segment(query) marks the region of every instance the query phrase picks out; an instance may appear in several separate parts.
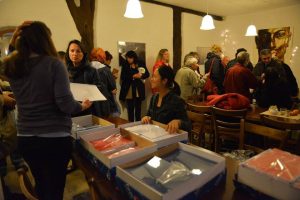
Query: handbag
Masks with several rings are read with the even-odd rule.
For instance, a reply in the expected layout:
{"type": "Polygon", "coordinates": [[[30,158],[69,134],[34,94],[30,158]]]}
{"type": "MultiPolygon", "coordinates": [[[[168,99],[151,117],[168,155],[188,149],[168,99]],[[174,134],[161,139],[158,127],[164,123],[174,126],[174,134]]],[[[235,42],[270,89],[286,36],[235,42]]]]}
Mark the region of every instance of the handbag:
{"type": "Polygon", "coordinates": [[[201,92],[201,93],[205,93],[207,95],[213,94],[217,94],[218,93],[218,89],[217,87],[211,79],[210,77],[211,75],[212,68],[215,58],[213,58],[213,59],[210,66],[209,72],[209,76],[208,76],[205,84],[201,92]]]}

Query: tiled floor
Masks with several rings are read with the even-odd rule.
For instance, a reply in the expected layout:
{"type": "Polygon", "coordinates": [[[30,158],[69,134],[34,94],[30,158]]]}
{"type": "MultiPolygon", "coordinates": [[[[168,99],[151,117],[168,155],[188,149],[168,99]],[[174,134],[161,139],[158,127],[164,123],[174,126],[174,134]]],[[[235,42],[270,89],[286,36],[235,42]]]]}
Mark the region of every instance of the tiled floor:
{"type": "MultiPolygon", "coordinates": [[[[88,200],[89,196],[88,192],[89,192],[88,186],[83,173],[79,170],[75,170],[73,171],[67,175],[67,179],[64,194],[64,200],[88,200]]],[[[21,189],[20,189],[18,180],[18,176],[13,166],[8,159],[8,173],[4,179],[6,184],[9,188],[12,193],[21,193],[21,189]]],[[[32,175],[29,179],[33,180],[32,175]]]]}

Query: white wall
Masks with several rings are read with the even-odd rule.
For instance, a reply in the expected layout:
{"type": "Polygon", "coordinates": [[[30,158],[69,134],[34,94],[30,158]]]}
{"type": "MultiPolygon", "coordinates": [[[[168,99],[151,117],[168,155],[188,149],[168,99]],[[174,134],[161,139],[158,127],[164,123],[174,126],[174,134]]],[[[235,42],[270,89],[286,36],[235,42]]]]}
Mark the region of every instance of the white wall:
{"type": "MultiPolygon", "coordinates": [[[[300,5],[288,7],[250,14],[228,17],[223,22],[215,21],[216,29],[209,31],[203,31],[199,29],[202,18],[191,14],[182,13],[182,57],[187,53],[191,51],[196,51],[196,47],[208,47],[215,43],[220,44],[223,48],[225,55],[233,58],[237,48],[243,47],[247,49],[251,55],[251,60],[255,64],[257,60],[257,51],[255,45],[254,37],[244,37],[247,26],[251,23],[255,24],[258,29],[288,26],[292,27],[293,33],[292,40],[286,54],[286,61],[291,67],[300,85],[300,62],[299,49],[290,63],[292,49],[297,46],[300,47],[300,25],[299,21],[300,17],[300,5]]],[[[166,48],[170,51],[172,62],[172,54],[173,15],[172,9],[143,2],[141,2],[144,15],[144,19],[127,19],[123,17],[125,10],[127,0],[96,0],[96,6],[94,22],[94,30],[95,46],[100,47],[111,52],[114,57],[112,64],[113,67],[118,67],[118,59],[117,42],[121,41],[146,43],[146,61],[149,71],[152,72],[152,67],[159,49],[166,48]]],[[[52,31],[53,39],[58,50],[65,50],[68,42],[72,39],[80,39],[80,36],[76,28],[67,6],[65,0],[4,0],[0,2],[0,27],[17,25],[26,20],[37,20],[44,21],[52,31]]],[[[148,91],[148,100],[143,104],[147,104],[151,95],[148,91]]],[[[143,105],[144,113],[147,105],[143,105]]],[[[147,81],[147,89],[149,89],[149,84],[147,81]]],[[[121,116],[126,117],[126,112],[121,116]]]]}
{"type": "Polygon", "coordinates": [[[66,2],[63,0],[51,0],[53,1],[45,0],[4,0],[0,2],[0,27],[7,26],[16,26],[20,24],[26,20],[41,21],[45,22],[52,32],[52,37],[58,51],[59,50],[66,50],[68,42],[72,39],[80,39],[80,36],[75,26],[75,24],[69,11],[66,2]]]}

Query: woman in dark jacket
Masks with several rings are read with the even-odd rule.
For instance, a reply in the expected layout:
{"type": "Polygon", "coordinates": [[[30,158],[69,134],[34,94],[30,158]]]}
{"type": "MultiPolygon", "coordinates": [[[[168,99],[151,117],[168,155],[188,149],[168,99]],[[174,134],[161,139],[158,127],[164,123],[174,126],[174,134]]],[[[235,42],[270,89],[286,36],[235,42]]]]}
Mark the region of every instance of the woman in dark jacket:
{"type": "Polygon", "coordinates": [[[224,71],[224,67],[222,63],[221,57],[220,57],[222,53],[221,47],[220,47],[217,45],[213,45],[211,48],[211,52],[207,54],[207,60],[205,63],[205,73],[209,73],[210,71],[210,78],[214,84],[218,89],[218,94],[223,94],[224,92],[224,88],[223,83],[225,75],[224,71]]]}
{"type": "Polygon", "coordinates": [[[190,120],[189,121],[185,107],[184,100],[180,98],[180,89],[178,85],[174,80],[174,74],[172,68],[168,66],[163,65],[158,68],[154,73],[151,79],[151,85],[152,89],[157,89],[158,93],[153,95],[151,99],[148,111],[147,116],[142,118],[142,123],[150,123],[151,119],[162,123],[167,124],[167,131],[171,133],[176,133],[180,128],[186,131],[190,131],[192,127],[190,120]]]}
{"type": "Polygon", "coordinates": [[[125,56],[126,58],[126,63],[122,66],[121,77],[121,89],[119,99],[122,101],[126,101],[128,114],[128,121],[139,121],[141,118],[141,106],[142,102],[145,98],[145,87],[144,80],[149,77],[149,73],[147,67],[143,63],[138,61],[137,54],[133,51],[128,51],[125,56]]]}
{"type": "MultiPolygon", "coordinates": [[[[88,62],[88,58],[83,46],[82,45],[80,41],[76,40],[73,40],[69,42],[68,47],[66,51],[66,61],[67,69],[69,74],[69,78],[70,82],[75,83],[87,84],[96,85],[101,92],[102,88],[96,69],[92,68],[88,62]]],[[[91,113],[98,116],[101,116],[98,103],[94,102],[91,108],[80,113],[77,115],[84,115],[91,114],[91,113]]]]}

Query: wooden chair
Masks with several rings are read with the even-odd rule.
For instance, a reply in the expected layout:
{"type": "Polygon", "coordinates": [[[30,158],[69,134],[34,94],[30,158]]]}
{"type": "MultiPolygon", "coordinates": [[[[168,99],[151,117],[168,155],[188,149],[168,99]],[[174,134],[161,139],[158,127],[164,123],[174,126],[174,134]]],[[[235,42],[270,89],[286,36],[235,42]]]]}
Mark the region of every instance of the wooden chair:
{"type": "Polygon", "coordinates": [[[18,176],[20,187],[20,188],[22,192],[28,200],[38,200],[37,196],[34,189],[33,184],[31,182],[29,177],[28,176],[28,169],[22,168],[21,168],[17,170],[18,176]]]}
{"type": "Polygon", "coordinates": [[[190,133],[189,134],[189,142],[192,144],[199,146],[204,146],[204,131],[205,116],[199,113],[198,113],[191,111],[187,111],[188,118],[189,118],[192,123],[192,129],[190,133]]]}
{"type": "Polygon", "coordinates": [[[279,118],[281,119],[272,116],[262,115],[261,114],[261,119],[264,125],[278,129],[284,131],[286,134],[286,136],[283,149],[284,148],[285,148],[293,153],[300,155],[300,138],[299,134],[297,139],[292,139],[291,136],[292,131],[299,130],[300,130],[300,123],[288,121],[290,120],[287,118],[279,118]]]}
{"type": "Polygon", "coordinates": [[[245,115],[246,117],[247,109],[237,110],[227,110],[214,107],[212,107],[212,112],[213,120],[215,135],[215,152],[220,152],[221,142],[222,141],[236,141],[239,149],[243,149],[244,141],[245,115]]]}
{"type": "MultiPolygon", "coordinates": [[[[262,125],[250,123],[245,122],[245,129],[246,135],[253,136],[253,134],[256,135],[263,136],[265,141],[266,137],[268,139],[270,139],[276,141],[277,141],[278,145],[276,146],[272,146],[280,149],[283,149],[285,145],[287,138],[288,134],[286,131],[273,128],[262,125]]],[[[244,144],[244,148],[253,150],[254,152],[259,153],[271,147],[271,146],[265,145],[265,142],[264,142],[263,146],[256,143],[260,141],[252,141],[250,145],[250,142],[245,141],[244,144]]]]}
{"type": "Polygon", "coordinates": [[[186,100],[187,103],[192,102],[190,103],[200,102],[204,102],[206,98],[204,93],[199,93],[201,94],[196,94],[188,97],[187,102],[186,100]]]}
{"type": "Polygon", "coordinates": [[[188,115],[193,125],[192,133],[190,135],[192,143],[204,147],[206,147],[206,143],[205,136],[206,132],[209,136],[208,143],[208,148],[212,150],[214,145],[214,133],[213,129],[212,118],[211,107],[209,106],[199,106],[191,103],[187,103],[187,107],[188,115]],[[192,141],[201,141],[199,142],[194,142],[192,141]]]}

